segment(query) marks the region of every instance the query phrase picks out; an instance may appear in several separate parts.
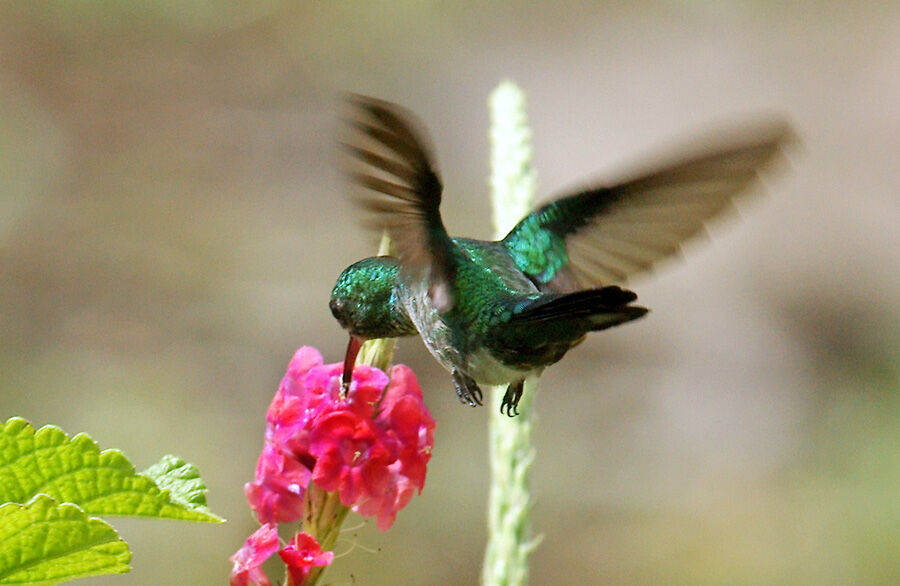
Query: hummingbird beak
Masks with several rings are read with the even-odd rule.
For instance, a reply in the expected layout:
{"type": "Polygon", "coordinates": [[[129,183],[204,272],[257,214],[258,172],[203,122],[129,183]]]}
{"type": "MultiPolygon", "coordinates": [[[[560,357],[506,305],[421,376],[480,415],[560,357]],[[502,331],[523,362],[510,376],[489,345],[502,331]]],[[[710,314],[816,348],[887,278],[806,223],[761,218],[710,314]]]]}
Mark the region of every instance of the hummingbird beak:
{"type": "Polygon", "coordinates": [[[341,393],[342,397],[346,397],[352,378],[352,374],[359,351],[364,341],[361,337],[355,336],[351,334],[345,356],[342,377],[342,384],[341,393]]]}

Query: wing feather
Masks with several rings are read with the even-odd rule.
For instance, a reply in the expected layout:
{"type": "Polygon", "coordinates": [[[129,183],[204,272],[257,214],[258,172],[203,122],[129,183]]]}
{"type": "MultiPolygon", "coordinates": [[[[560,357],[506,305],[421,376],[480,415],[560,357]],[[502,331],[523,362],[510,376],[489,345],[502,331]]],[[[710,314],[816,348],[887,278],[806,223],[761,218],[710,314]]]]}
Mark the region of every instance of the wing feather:
{"type": "Polygon", "coordinates": [[[355,95],[348,98],[352,116],[346,120],[347,138],[340,143],[347,156],[347,176],[362,189],[355,199],[370,215],[366,223],[374,228],[387,229],[391,237],[403,270],[417,278],[428,279],[432,291],[444,310],[452,306],[452,281],[455,275],[452,251],[454,245],[446,231],[439,213],[442,185],[419,125],[412,114],[396,105],[369,97],[355,95]]]}
{"type": "Polygon", "coordinates": [[[643,165],[644,169],[608,186],[594,187],[544,205],[522,220],[503,240],[518,266],[541,290],[565,292],[622,283],[634,275],[649,270],[660,261],[679,254],[682,243],[703,233],[706,222],[732,208],[734,199],[758,183],[761,171],[779,159],[791,135],[787,124],[782,121],[771,121],[752,127],[730,132],[730,139],[717,138],[703,142],[720,145],[661,163],[643,165]]]}

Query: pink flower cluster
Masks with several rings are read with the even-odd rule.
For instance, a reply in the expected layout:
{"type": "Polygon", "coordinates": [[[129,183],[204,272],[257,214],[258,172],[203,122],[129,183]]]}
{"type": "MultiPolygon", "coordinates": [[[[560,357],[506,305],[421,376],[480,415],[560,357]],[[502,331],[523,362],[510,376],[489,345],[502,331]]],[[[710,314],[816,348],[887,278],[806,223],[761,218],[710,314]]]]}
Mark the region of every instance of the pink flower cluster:
{"type": "Polygon", "coordinates": [[[378,529],[385,530],[394,522],[397,512],[407,504],[415,492],[422,490],[431,453],[435,423],[424,404],[421,390],[413,372],[404,365],[393,366],[390,377],[377,368],[361,365],[354,367],[352,382],[346,397],[341,394],[342,363],[324,365],[321,354],[314,348],[302,347],[295,354],[268,411],[265,444],[256,469],[255,480],[244,486],[248,501],[262,523],[299,521],[303,513],[304,497],[310,480],[323,490],[338,493],[342,504],[365,516],[376,516],[378,529]]]}
{"type": "Polygon", "coordinates": [[[333,552],[323,552],[315,536],[300,532],[281,550],[276,524],[302,520],[310,481],[321,491],[336,493],[341,503],[362,515],[376,517],[378,529],[387,530],[393,523],[398,511],[407,504],[415,492],[422,490],[431,453],[435,423],[424,404],[421,390],[412,371],[404,365],[393,366],[389,376],[377,368],[363,365],[355,366],[347,395],[341,393],[342,363],[324,365],[321,354],[315,348],[303,347],[294,354],[279,388],[268,409],[264,447],[258,461],[254,481],[245,485],[245,493],[262,526],[231,559],[234,564],[231,576],[231,586],[271,586],[261,567],[262,563],[277,552],[287,566],[288,585],[306,584],[313,566],[328,566],[334,558],[333,552]]]}

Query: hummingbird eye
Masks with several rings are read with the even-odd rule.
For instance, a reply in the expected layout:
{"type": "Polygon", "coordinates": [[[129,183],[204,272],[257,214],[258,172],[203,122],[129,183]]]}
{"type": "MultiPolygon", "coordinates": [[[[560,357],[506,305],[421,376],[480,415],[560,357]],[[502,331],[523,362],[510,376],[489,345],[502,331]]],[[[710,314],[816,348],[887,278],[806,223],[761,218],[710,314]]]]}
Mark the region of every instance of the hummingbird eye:
{"type": "Polygon", "coordinates": [[[345,300],[339,297],[335,297],[330,300],[329,306],[330,305],[331,312],[337,317],[341,312],[342,314],[345,307],[345,300]]]}

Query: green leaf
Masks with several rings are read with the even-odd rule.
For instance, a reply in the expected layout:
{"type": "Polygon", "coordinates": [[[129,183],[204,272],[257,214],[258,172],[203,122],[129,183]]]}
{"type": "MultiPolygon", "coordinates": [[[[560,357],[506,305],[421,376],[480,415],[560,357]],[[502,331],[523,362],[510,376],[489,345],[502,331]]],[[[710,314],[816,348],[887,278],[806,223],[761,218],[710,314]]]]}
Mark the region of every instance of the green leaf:
{"type": "Polygon", "coordinates": [[[59,504],[47,495],[38,495],[26,505],[11,503],[0,506],[0,584],[26,584],[51,585],[81,577],[128,572],[131,554],[126,543],[120,539],[114,529],[100,519],[91,518],[79,507],[69,503],[59,504]]]}
{"type": "Polygon", "coordinates": [[[208,508],[206,502],[206,493],[207,489],[196,467],[173,455],[166,455],[157,463],[145,470],[142,474],[154,480],[158,487],[167,491],[172,502],[178,503],[186,509],[203,513],[209,517],[211,521],[222,521],[222,519],[211,512],[208,508]]]}
{"type": "MultiPolygon", "coordinates": [[[[58,501],[74,503],[91,515],[138,516],[212,522],[222,521],[205,507],[205,488],[194,467],[179,484],[162,473],[163,486],[158,486],[150,476],[136,473],[130,461],[118,450],[101,450],[87,434],[79,434],[70,439],[59,427],[46,426],[36,431],[28,422],[20,418],[11,418],[0,429],[0,501],[22,503],[41,493],[49,495],[58,501]],[[184,486],[190,483],[192,488],[188,491],[184,486]]],[[[184,467],[189,466],[172,457],[184,467]]]]}

